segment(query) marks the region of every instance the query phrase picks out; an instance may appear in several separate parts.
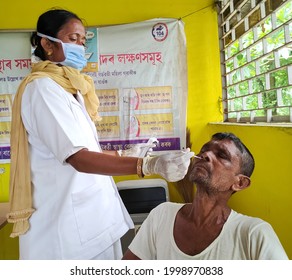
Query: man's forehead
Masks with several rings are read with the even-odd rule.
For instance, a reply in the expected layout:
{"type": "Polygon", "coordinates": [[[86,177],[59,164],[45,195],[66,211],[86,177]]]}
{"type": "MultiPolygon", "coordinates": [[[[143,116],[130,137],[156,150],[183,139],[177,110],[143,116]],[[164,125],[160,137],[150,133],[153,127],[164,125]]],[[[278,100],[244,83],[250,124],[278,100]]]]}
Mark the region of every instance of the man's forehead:
{"type": "Polygon", "coordinates": [[[211,140],[204,145],[203,148],[213,148],[228,149],[226,150],[237,152],[238,149],[237,148],[235,144],[232,140],[228,139],[217,140],[213,139],[214,140],[211,140]]]}

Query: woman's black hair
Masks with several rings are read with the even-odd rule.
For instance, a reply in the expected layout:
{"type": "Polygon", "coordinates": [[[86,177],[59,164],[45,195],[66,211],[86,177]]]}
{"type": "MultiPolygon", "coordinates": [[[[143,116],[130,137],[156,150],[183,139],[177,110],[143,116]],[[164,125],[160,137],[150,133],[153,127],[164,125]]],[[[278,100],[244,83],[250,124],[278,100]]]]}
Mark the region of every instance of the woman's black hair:
{"type": "Polygon", "coordinates": [[[82,21],[77,15],[69,11],[62,9],[52,9],[39,16],[37,24],[37,31],[32,33],[30,41],[32,46],[35,47],[34,55],[38,57],[42,60],[45,60],[45,52],[40,42],[41,41],[41,37],[37,35],[37,32],[56,38],[58,33],[67,22],[72,19],[76,19],[82,21]]]}

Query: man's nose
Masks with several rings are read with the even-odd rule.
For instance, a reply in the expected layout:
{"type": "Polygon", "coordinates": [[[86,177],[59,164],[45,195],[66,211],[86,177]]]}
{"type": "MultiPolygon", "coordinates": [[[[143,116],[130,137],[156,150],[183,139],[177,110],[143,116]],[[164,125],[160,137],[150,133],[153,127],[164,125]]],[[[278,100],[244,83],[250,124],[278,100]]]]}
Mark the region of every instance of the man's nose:
{"type": "Polygon", "coordinates": [[[200,155],[201,158],[207,161],[210,161],[210,152],[208,151],[209,152],[205,152],[201,154],[200,155]]]}

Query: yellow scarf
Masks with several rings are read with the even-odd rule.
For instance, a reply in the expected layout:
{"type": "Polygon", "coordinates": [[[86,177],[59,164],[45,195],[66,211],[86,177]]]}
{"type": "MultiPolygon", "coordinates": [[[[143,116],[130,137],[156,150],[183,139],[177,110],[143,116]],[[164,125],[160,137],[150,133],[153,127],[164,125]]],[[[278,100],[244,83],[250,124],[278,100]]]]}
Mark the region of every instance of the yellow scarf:
{"type": "Polygon", "coordinates": [[[7,216],[7,221],[13,224],[13,229],[10,237],[15,237],[25,233],[29,228],[29,219],[33,212],[35,211],[32,206],[32,196],[31,183],[30,164],[27,134],[22,121],[21,114],[21,105],[22,95],[27,84],[35,79],[45,77],[49,77],[61,86],[68,92],[74,94],[78,91],[83,95],[85,106],[89,115],[94,122],[101,120],[98,111],[99,101],[95,91],[93,80],[89,76],[82,74],[77,70],[73,68],[64,66],[60,67],[49,61],[43,61],[33,65],[31,74],[26,77],[21,83],[15,96],[12,108],[11,139],[10,143],[11,149],[10,184],[10,212],[7,216]]]}

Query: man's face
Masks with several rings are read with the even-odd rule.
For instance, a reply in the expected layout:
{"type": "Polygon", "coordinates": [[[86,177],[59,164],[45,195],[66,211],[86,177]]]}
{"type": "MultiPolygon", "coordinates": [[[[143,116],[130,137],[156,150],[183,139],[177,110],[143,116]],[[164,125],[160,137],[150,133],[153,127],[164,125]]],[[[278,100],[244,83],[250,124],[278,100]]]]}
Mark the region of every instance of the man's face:
{"type": "Polygon", "coordinates": [[[189,179],[193,182],[198,186],[206,187],[209,192],[217,192],[229,190],[231,186],[235,183],[236,177],[240,172],[240,159],[241,161],[240,153],[235,145],[231,140],[225,139],[226,140],[215,141],[213,140],[205,144],[200,151],[199,155],[203,159],[196,159],[192,162],[189,179]]]}

